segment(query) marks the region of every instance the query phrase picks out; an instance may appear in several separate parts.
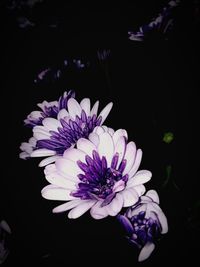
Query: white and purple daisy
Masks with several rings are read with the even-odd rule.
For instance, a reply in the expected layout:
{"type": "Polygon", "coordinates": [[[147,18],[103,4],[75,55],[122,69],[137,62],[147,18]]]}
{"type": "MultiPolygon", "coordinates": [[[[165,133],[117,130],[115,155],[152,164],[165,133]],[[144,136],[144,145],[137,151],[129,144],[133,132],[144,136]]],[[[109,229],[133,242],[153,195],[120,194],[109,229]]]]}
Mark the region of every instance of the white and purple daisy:
{"type": "Polygon", "coordinates": [[[21,158],[36,157],[47,157],[38,165],[42,167],[55,161],[58,157],[62,156],[65,150],[75,146],[77,141],[81,138],[88,138],[89,134],[93,131],[96,126],[102,125],[105,120],[110,112],[113,105],[112,103],[109,103],[97,116],[98,112],[99,101],[96,102],[92,108],[91,107],[90,98],[84,98],[79,104],[74,98],[70,98],[67,102],[67,109],[64,108],[59,111],[56,118],[49,117],[42,120],[42,125],[38,125],[33,128],[33,133],[34,139],[30,139],[29,143],[22,143],[21,148],[23,152],[20,155],[21,158]],[[37,140],[34,147],[33,140],[37,140]]]}
{"type": "Polygon", "coordinates": [[[74,219],[79,217],[90,209],[91,216],[96,219],[101,219],[108,216],[116,216],[123,207],[128,207],[134,205],[145,191],[144,183],[151,179],[151,172],[146,170],[141,170],[137,172],[141,161],[142,155],[141,149],[137,149],[134,142],[127,143],[127,131],[120,129],[114,132],[113,129],[104,126],[100,127],[96,127],[93,132],[89,135],[89,139],[82,138],[77,141],[77,148],[71,148],[65,151],[62,157],[56,160],[55,164],[47,165],[44,171],[47,181],[52,184],[46,186],[42,191],[42,196],[47,199],[51,200],[68,201],[52,210],[55,213],[63,212],[69,210],[68,217],[74,219]]]}
{"type": "Polygon", "coordinates": [[[76,97],[74,91],[70,90],[69,92],[65,91],[64,94],[60,97],[58,101],[50,101],[52,102],[43,101],[42,103],[38,103],[37,106],[42,110],[40,111],[32,111],[27,117],[24,121],[25,125],[26,125],[32,128],[37,125],[42,125],[42,123],[43,119],[49,117],[53,118],[57,118],[57,116],[60,110],[68,108],[67,107],[68,99],[76,97]]]}
{"type": "Polygon", "coordinates": [[[145,196],[141,196],[140,200],[136,204],[129,208],[124,215],[117,215],[120,221],[124,227],[127,233],[129,241],[141,249],[138,259],[138,261],[144,261],[150,256],[153,251],[155,247],[155,243],[163,233],[164,234],[168,232],[168,226],[167,219],[165,215],[159,206],[159,198],[157,192],[154,190],[149,190],[145,196]]]}

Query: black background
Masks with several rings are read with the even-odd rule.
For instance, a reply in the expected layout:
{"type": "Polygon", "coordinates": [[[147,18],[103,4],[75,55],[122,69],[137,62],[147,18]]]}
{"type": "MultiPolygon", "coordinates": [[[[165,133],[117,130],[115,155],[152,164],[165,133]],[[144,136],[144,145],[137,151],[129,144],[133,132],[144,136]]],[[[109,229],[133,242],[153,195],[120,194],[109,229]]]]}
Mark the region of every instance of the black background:
{"type": "Polygon", "coordinates": [[[147,266],[170,265],[179,266],[185,263],[193,265],[197,257],[199,230],[198,212],[194,208],[198,200],[198,178],[193,170],[191,146],[194,146],[192,125],[193,111],[193,93],[198,83],[198,49],[197,34],[198,30],[193,17],[193,1],[182,5],[176,18],[176,23],[168,41],[159,40],[155,37],[143,43],[132,42],[127,39],[127,31],[147,22],[162,8],[166,1],[136,1],[126,6],[116,5],[111,8],[104,5],[84,7],[50,1],[44,1],[36,6],[30,15],[37,22],[35,27],[28,29],[20,29],[16,22],[16,15],[1,5],[1,45],[2,80],[1,147],[2,156],[0,194],[0,217],[8,222],[12,230],[12,234],[9,239],[10,254],[4,266],[28,266],[32,265],[39,266],[109,266],[147,266]],[[36,104],[45,100],[57,100],[64,90],[75,89],[78,101],[85,97],[90,97],[93,103],[99,99],[102,108],[111,100],[115,104],[105,124],[115,129],[124,128],[128,131],[129,140],[134,140],[144,153],[141,168],[151,170],[153,174],[152,180],[146,185],[147,189],[155,188],[160,196],[162,208],[168,218],[169,232],[160,241],[151,257],[143,263],[137,263],[138,251],[127,242],[120,227],[115,219],[110,217],[100,221],[93,220],[87,213],[77,220],[69,220],[66,213],[53,215],[50,210],[57,205],[57,201],[49,201],[42,198],[40,192],[47,183],[44,177],[42,169],[37,167],[39,159],[24,161],[18,158],[20,143],[30,137],[31,131],[23,126],[23,120],[31,111],[36,109],[36,104]],[[35,84],[34,79],[39,71],[49,66],[60,66],[65,58],[83,58],[91,63],[88,68],[81,70],[70,70],[58,80],[49,80],[35,84]],[[110,83],[107,83],[104,71],[97,60],[97,49],[111,49],[111,54],[108,60],[110,83]],[[170,145],[162,141],[164,133],[170,131],[174,133],[174,140],[170,145]],[[172,165],[171,177],[166,187],[162,186],[166,178],[166,165],[172,165]],[[48,27],[49,23],[60,21],[57,28],[48,27]],[[174,186],[173,180],[178,187],[174,186]]]}

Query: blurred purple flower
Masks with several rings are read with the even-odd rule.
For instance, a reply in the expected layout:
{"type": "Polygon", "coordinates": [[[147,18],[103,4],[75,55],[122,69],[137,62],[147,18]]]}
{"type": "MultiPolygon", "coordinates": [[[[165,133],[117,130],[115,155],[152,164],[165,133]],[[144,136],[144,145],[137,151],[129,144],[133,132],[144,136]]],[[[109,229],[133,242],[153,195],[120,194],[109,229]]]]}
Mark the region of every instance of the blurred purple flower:
{"type": "Polygon", "coordinates": [[[77,59],[79,60],[75,59],[73,59],[73,63],[75,64],[78,69],[81,69],[85,67],[85,64],[82,63],[81,60],[77,59]]]}
{"type": "Polygon", "coordinates": [[[135,41],[143,41],[149,37],[153,32],[156,32],[164,35],[171,29],[173,25],[173,21],[172,14],[171,14],[173,9],[179,5],[180,1],[181,0],[173,0],[169,2],[166,7],[164,7],[161,13],[148,24],[140,27],[139,30],[139,31],[134,32],[130,31],[128,32],[129,38],[130,40],[135,41]]]}
{"type": "Polygon", "coordinates": [[[24,17],[18,17],[17,20],[19,27],[22,28],[32,27],[35,26],[35,23],[31,22],[28,18],[24,17]]]}

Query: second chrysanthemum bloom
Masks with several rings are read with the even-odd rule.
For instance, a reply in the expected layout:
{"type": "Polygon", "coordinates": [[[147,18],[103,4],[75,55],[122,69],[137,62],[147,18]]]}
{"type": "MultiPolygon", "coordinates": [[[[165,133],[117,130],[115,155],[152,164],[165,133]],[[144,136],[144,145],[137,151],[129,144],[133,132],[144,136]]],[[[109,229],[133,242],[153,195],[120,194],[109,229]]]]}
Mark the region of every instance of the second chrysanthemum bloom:
{"type": "Polygon", "coordinates": [[[123,207],[128,207],[134,205],[138,200],[140,196],[144,194],[145,188],[143,184],[151,179],[151,172],[146,170],[141,170],[137,172],[141,161],[142,155],[141,149],[137,149],[134,142],[127,142],[127,132],[121,129],[114,132],[111,128],[104,127],[96,127],[93,132],[89,136],[89,140],[84,138],[79,139],[77,143],[77,148],[71,148],[65,151],[62,157],[56,160],[55,164],[48,165],[45,169],[46,178],[51,184],[45,187],[42,191],[42,196],[47,199],[54,200],[69,201],[57,207],[52,212],[61,212],[71,210],[68,215],[69,218],[77,218],[89,210],[92,217],[96,219],[101,219],[109,215],[116,216],[123,207]]]}
{"type": "MultiPolygon", "coordinates": [[[[98,114],[99,101],[97,101],[92,108],[91,103],[89,98],[84,98],[79,104],[74,97],[67,98],[70,94],[66,94],[65,98],[61,98],[63,101],[58,100],[65,103],[65,107],[60,104],[59,109],[57,107],[57,113],[53,114],[51,109],[51,114],[47,114],[50,115],[39,119],[41,121],[36,120],[34,121],[35,125],[32,130],[33,132],[33,138],[30,139],[28,143],[24,142],[20,147],[22,151],[19,156],[24,159],[32,157],[45,157],[45,159],[41,162],[39,166],[44,166],[53,162],[59,157],[63,155],[64,151],[69,148],[75,146],[77,141],[81,138],[88,138],[89,134],[93,131],[96,126],[102,125],[107,117],[113,106],[112,102],[110,103],[98,114]],[[37,126],[35,121],[38,122],[37,126]]],[[[30,118],[25,121],[30,124],[30,118]]],[[[31,123],[34,123],[32,118],[31,123]]]]}

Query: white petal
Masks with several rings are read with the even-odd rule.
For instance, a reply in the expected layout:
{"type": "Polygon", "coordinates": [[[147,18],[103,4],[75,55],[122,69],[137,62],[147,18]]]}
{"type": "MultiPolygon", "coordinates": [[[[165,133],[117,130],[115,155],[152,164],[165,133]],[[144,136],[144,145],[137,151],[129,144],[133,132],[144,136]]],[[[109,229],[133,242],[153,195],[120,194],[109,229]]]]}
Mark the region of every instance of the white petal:
{"type": "Polygon", "coordinates": [[[96,102],[91,110],[90,114],[91,118],[93,115],[98,113],[99,101],[96,101],[96,102]]]}
{"type": "Polygon", "coordinates": [[[101,112],[98,117],[102,116],[100,117],[102,117],[101,124],[102,125],[106,119],[112,108],[113,104],[111,101],[107,106],[106,104],[106,106],[101,112]]]}
{"type": "Polygon", "coordinates": [[[96,202],[95,200],[87,200],[83,201],[77,206],[71,210],[68,214],[68,218],[73,219],[75,219],[79,217],[89,210],[96,202]]]}
{"type": "Polygon", "coordinates": [[[92,154],[93,150],[97,150],[96,146],[90,141],[84,138],[80,138],[77,142],[77,148],[81,150],[91,157],[92,157],[92,154]]]}
{"type": "Polygon", "coordinates": [[[116,145],[120,137],[123,136],[126,138],[128,138],[127,131],[123,129],[119,129],[116,131],[115,132],[113,135],[113,140],[115,145],[116,145]]]}
{"type": "Polygon", "coordinates": [[[108,132],[108,127],[104,125],[102,126],[101,126],[104,130],[104,132],[108,132]]]}
{"type": "Polygon", "coordinates": [[[130,177],[127,183],[127,187],[134,187],[134,186],[143,184],[147,182],[151,179],[152,175],[152,173],[150,171],[146,170],[142,170],[138,171],[133,177],[130,177]]]}
{"type": "Polygon", "coordinates": [[[35,150],[31,153],[31,155],[29,156],[34,157],[39,157],[48,156],[52,156],[56,154],[56,153],[55,151],[43,148],[35,150]]]}
{"type": "Polygon", "coordinates": [[[37,140],[33,137],[32,136],[29,140],[29,143],[34,147],[35,147],[37,140]]]}
{"type": "Polygon", "coordinates": [[[90,116],[90,107],[91,103],[90,105],[90,99],[89,98],[85,98],[81,101],[80,105],[81,107],[85,112],[87,116],[90,116]]]}
{"type": "Polygon", "coordinates": [[[151,205],[154,209],[154,210],[157,215],[161,225],[162,229],[161,233],[164,234],[168,232],[168,224],[167,219],[161,208],[155,203],[151,203],[151,205]]]}
{"type": "Polygon", "coordinates": [[[96,126],[93,131],[95,133],[99,135],[105,132],[104,128],[100,126],[96,126]]]}
{"type": "Polygon", "coordinates": [[[98,201],[91,209],[90,212],[91,216],[95,219],[102,219],[108,216],[108,212],[107,211],[106,206],[101,207],[102,201],[98,201]]]}
{"type": "Polygon", "coordinates": [[[99,137],[99,141],[98,150],[100,157],[105,156],[107,161],[108,166],[112,165],[111,164],[112,158],[113,158],[114,150],[114,146],[112,138],[109,133],[104,132],[106,133],[101,134],[99,137]]]}
{"type": "Polygon", "coordinates": [[[58,206],[55,208],[54,208],[52,212],[54,213],[58,213],[66,211],[71,209],[75,207],[81,203],[83,201],[79,199],[75,199],[73,200],[58,206]]]}
{"type": "Polygon", "coordinates": [[[150,197],[152,200],[158,204],[159,204],[160,200],[159,202],[159,197],[156,191],[154,190],[149,190],[146,194],[146,196],[150,197]]]}
{"type": "Polygon", "coordinates": [[[106,206],[108,213],[111,216],[116,216],[121,210],[123,206],[123,199],[122,195],[118,194],[116,194],[115,198],[112,200],[110,204],[106,206]]]}
{"type": "Polygon", "coordinates": [[[142,157],[142,150],[140,149],[138,149],[136,154],[135,161],[131,169],[128,174],[129,174],[129,179],[134,176],[134,175],[137,171],[140,165],[142,157]]]}
{"type": "Polygon", "coordinates": [[[70,148],[66,150],[63,155],[64,158],[75,162],[76,163],[80,160],[85,163],[85,159],[86,153],[81,150],[74,148],[70,148]]]}
{"type": "Polygon", "coordinates": [[[146,191],[146,190],[145,186],[141,184],[141,185],[134,186],[134,190],[137,192],[139,196],[142,196],[146,191]]]}
{"type": "Polygon", "coordinates": [[[147,242],[143,248],[142,249],[139,255],[138,260],[140,262],[146,260],[151,254],[155,248],[155,247],[154,243],[147,242]]]}
{"type": "Polygon", "coordinates": [[[58,127],[62,127],[61,123],[56,119],[54,118],[45,118],[42,122],[42,123],[45,127],[46,128],[49,130],[53,131],[57,131],[58,127]]]}
{"type": "Polygon", "coordinates": [[[49,133],[48,129],[47,129],[43,126],[36,126],[33,128],[34,138],[34,139],[39,140],[46,139],[50,139],[51,134],[49,133]]]}
{"type": "Polygon", "coordinates": [[[39,164],[39,167],[43,167],[49,164],[54,162],[59,158],[61,157],[57,155],[53,156],[43,159],[39,164]]]}
{"type": "Polygon", "coordinates": [[[31,155],[26,152],[22,152],[19,154],[19,158],[22,159],[26,159],[30,157],[30,156],[31,155]]]}
{"type": "Polygon", "coordinates": [[[119,193],[122,194],[123,200],[124,198],[124,202],[123,206],[125,207],[128,207],[133,205],[138,201],[139,197],[136,191],[130,188],[131,189],[127,189],[119,193]]]}
{"type": "Polygon", "coordinates": [[[112,128],[108,127],[108,132],[112,137],[114,133],[115,132],[112,128]]]}
{"type": "Polygon", "coordinates": [[[37,119],[41,117],[42,117],[42,112],[40,111],[32,111],[28,116],[27,118],[31,120],[37,119]]]}
{"type": "Polygon", "coordinates": [[[56,166],[54,165],[56,164],[50,164],[44,168],[44,174],[49,174],[53,172],[56,172],[57,170],[56,166]]]}
{"type": "Polygon", "coordinates": [[[46,134],[38,132],[35,132],[34,135],[34,137],[38,140],[50,139],[51,134],[50,133],[46,134]]]}
{"type": "Polygon", "coordinates": [[[117,170],[119,166],[124,157],[126,147],[126,143],[125,138],[124,136],[121,136],[118,140],[115,146],[115,149],[114,154],[117,153],[118,153],[119,156],[117,166],[117,170]]]}
{"type": "Polygon", "coordinates": [[[123,172],[123,174],[127,174],[129,172],[133,165],[135,160],[136,150],[136,146],[134,142],[129,142],[126,147],[126,151],[124,156],[124,160],[125,158],[127,162],[126,165],[126,166],[123,172]]]}
{"type": "Polygon", "coordinates": [[[70,200],[74,199],[74,197],[70,195],[71,191],[66,189],[60,188],[56,186],[52,185],[49,185],[44,188],[43,189],[41,192],[42,196],[46,199],[51,200],[58,200],[63,201],[70,200]]]}
{"type": "Polygon", "coordinates": [[[46,180],[50,183],[57,186],[62,188],[72,190],[76,190],[76,185],[74,181],[67,179],[55,171],[51,171],[52,168],[48,168],[50,165],[46,167],[44,172],[45,174],[46,180]]]}
{"type": "Polygon", "coordinates": [[[79,104],[74,98],[70,98],[68,101],[68,111],[71,117],[74,119],[76,118],[76,116],[77,114],[80,118],[81,114],[81,108],[79,104]]]}
{"type": "Polygon", "coordinates": [[[83,173],[81,169],[79,167],[75,162],[68,159],[63,158],[59,158],[55,163],[56,167],[61,174],[66,177],[68,177],[76,181],[78,180],[77,175],[83,173]]]}
{"type": "Polygon", "coordinates": [[[48,103],[47,101],[43,101],[42,103],[38,103],[37,106],[39,107],[44,111],[46,105],[47,107],[48,103]]]}
{"type": "Polygon", "coordinates": [[[20,149],[23,151],[27,151],[25,152],[29,154],[33,151],[33,147],[28,143],[25,142],[21,143],[20,149]]]}
{"type": "MultiPolygon", "coordinates": [[[[126,213],[126,217],[127,215],[129,219],[130,218],[134,216],[135,215],[137,215],[142,211],[146,212],[147,206],[146,204],[142,204],[144,205],[139,205],[135,207],[133,208],[135,209],[130,210],[132,209],[127,209],[126,213]]],[[[145,213],[145,218],[149,218],[148,215],[147,217],[145,213]]]]}
{"type": "Polygon", "coordinates": [[[168,226],[167,219],[164,213],[163,212],[159,212],[161,213],[158,213],[158,216],[162,229],[161,233],[164,234],[168,232],[168,226]]]}
{"type": "Polygon", "coordinates": [[[57,116],[58,120],[63,119],[66,117],[69,117],[69,114],[66,109],[61,109],[63,110],[60,110],[57,116]]]}
{"type": "Polygon", "coordinates": [[[88,137],[91,142],[97,147],[99,144],[99,138],[98,134],[97,134],[93,132],[88,136],[90,137],[88,137]]]}
{"type": "Polygon", "coordinates": [[[124,181],[120,180],[118,181],[117,181],[113,187],[113,192],[116,192],[114,193],[119,192],[123,190],[124,190],[125,186],[125,185],[124,181]]]}

